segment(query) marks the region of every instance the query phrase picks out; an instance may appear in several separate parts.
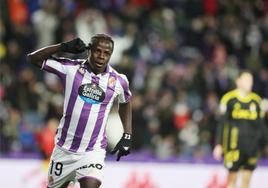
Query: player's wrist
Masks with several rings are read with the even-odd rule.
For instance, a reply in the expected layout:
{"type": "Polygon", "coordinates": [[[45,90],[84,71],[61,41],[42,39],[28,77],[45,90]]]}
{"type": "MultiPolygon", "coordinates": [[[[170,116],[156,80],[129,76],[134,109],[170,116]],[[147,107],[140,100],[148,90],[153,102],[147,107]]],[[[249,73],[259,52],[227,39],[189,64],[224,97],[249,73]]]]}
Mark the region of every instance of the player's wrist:
{"type": "Polygon", "coordinates": [[[65,42],[61,42],[63,43],[60,43],[60,51],[65,52],[67,52],[68,48],[67,50],[68,47],[66,43],[65,42]]]}
{"type": "Polygon", "coordinates": [[[83,41],[79,38],[76,38],[70,41],[60,43],[60,49],[62,52],[73,53],[81,53],[85,51],[86,50],[86,46],[83,41]]]}
{"type": "Polygon", "coordinates": [[[132,138],[132,134],[130,133],[125,133],[127,132],[123,133],[123,134],[122,138],[127,140],[131,140],[132,138]]]}

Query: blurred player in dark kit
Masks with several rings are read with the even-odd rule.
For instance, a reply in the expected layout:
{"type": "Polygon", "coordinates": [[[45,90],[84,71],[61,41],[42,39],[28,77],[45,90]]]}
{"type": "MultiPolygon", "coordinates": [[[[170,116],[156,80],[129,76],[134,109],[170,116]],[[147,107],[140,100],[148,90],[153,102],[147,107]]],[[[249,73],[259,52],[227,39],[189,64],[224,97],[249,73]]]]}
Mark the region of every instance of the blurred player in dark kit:
{"type": "Polygon", "coordinates": [[[227,184],[227,188],[235,188],[239,171],[241,174],[241,188],[248,188],[250,185],[250,181],[252,173],[256,166],[260,149],[261,141],[267,143],[267,131],[263,121],[264,113],[260,107],[261,99],[256,93],[252,92],[253,80],[253,75],[248,71],[241,71],[236,80],[236,89],[228,92],[223,96],[220,102],[220,108],[221,118],[220,123],[218,126],[216,145],[213,151],[214,158],[219,161],[224,154],[224,166],[229,170],[227,184]]]}

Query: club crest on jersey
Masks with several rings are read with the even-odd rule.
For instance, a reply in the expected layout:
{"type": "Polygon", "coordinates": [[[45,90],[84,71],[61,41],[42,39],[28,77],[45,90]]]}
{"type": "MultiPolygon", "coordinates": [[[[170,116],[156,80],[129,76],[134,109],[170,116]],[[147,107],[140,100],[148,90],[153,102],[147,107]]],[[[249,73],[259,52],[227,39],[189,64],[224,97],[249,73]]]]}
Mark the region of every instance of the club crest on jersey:
{"type": "Polygon", "coordinates": [[[89,84],[84,84],[79,87],[78,92],[79,95],[81,99],[87,103],[92,104],[98,104],[102,102],[105,98],[105,94],[103,90],[96,84],[88,83],[89,84]]]}
{"type": "Polygon", "coordinates": [[[86,71],[85,72],[85,68],[81,67],[77,70],[83,75],[84,75],[86,71]]]}
{"type": "Polygon", "coordinates": [[[111,76],[108,81],[108,86],[110,87],[114,87],[116,79],[114,78],[116,77],[111,76]]]}
{"type": "Polygon", "coordinates": [[[86,71],[86,67],[85,63],[82,63],[79,67],[78,71],[83,75],[84,75],[86,71]]]}

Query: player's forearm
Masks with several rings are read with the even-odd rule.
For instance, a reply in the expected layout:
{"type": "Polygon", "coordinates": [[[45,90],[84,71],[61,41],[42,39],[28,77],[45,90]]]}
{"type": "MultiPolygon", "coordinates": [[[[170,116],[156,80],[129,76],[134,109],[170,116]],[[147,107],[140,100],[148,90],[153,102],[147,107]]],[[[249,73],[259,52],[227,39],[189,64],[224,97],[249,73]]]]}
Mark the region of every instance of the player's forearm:
{"type": "Polygon", "coordinates": [[[216,133],[216,137],[215,141],[216,143],[214,144],[218,145],[222,145],[223,138],[224,124],[225,119],[224,121],[224,115],[223,115],[219,118],[219,122],[217,126],[216,133]]]}
{"type": "Polygon", "coordinates": [[[132,134],[132,109],[131,102],[127,102],[129,103],[120,104],[119,107],[119,115],[123,125],[124,131],[124,133],[127,133],[132,134]]]}
{"type": "Polygon", "coordinates": [[[214,144],[219,145],[220,144],[221,146],[222,142],[222,136],[223,132],[222,134],[223,126],[222,125],[218,125],[217,129],[216,132],[217,130],[215,142],[217,142],[214,144]]]}
{"type": "Polygon", "coordinates": [[[59,52],[61,48],[61,45],[59,44],[55,44],[57,45],[53,45],[46,47],[40,49],[28,54],[27,57],[29,63],[36,65],[40,67],[42,66],[42,62],[47,59],[52,55],[59,52]]]}

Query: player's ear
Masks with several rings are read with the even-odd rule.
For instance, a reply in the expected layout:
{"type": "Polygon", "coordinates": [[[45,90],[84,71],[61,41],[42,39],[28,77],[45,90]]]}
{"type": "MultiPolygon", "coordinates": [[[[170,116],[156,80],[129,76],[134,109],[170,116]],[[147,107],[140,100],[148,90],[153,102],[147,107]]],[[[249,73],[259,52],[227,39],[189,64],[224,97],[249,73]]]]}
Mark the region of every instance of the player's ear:
{"type": "Polygon", "coordinates": [[[91,45],[91,43],[88,43],[87,47],[86,45],[87,52],[86,50],[87,54],[87,57],[88,59],[91,54],[92,43],[91,45]]]}

